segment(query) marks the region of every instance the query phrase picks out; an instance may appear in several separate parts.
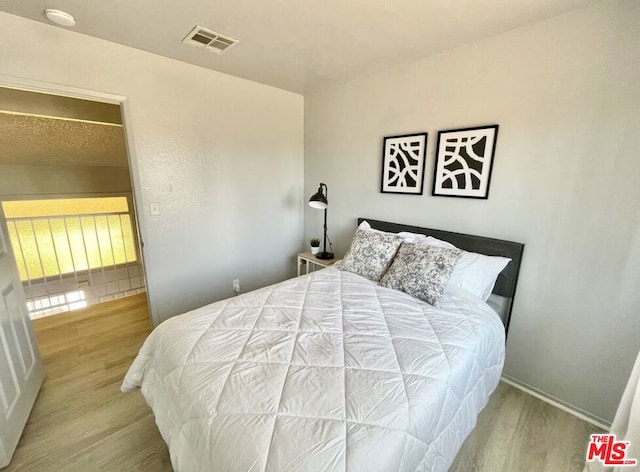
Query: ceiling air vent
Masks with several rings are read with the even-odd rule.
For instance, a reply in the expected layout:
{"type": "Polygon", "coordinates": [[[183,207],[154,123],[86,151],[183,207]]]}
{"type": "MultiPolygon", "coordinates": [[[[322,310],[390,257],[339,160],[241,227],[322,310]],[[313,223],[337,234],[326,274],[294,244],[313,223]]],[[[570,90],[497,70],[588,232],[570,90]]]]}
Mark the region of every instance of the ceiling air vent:
{"type": "Polygon", "coordinates": [[[199,26],[197,26],[181,41],[186,44],[220,54],[225,52],[239,42],[239,41],[219,34],[199,26]]]}

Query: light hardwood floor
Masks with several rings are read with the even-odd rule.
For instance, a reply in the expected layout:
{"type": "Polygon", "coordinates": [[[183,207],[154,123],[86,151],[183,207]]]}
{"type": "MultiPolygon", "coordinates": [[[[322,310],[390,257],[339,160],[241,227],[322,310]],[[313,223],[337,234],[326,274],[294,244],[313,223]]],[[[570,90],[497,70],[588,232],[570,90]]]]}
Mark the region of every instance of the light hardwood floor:
{"type": "Polygon", "coordinates": [[[156,427],[152,413],[139,393],[123,394],[119,389],[123,376],[151,329],[145,295],[141,294],[77,311],[34,320],[34,326],[45,369],[46,377],[11,464],[4,471],[36,472],[153,471],[171,471],[169,455],[156,427]]]}
{"type": "MultiPolygon", "coordinates": [[[[150,410],[139,392],[123,394],[118,390],[124,374],[150,330],[145,295],[138,295],[71,313],[35,320],[34,325],[46,371],[45,381],[12,462],[3,472],[54,471],[58,472],[131,471],[168,472],[172,470],[167,449],[159,434],[150,410]]],[[[582,470],[588,437],[597,428],[526,394],[502,382],[481,414],[475,429],[466,441],[450,472],[578,472],[582,470]]]]}
{"type": "Polygon", "coordinates": [[[465,442],[449,472],[578,472],[583,471],[588,441],[590,434],[602,431],[597,427],[525,393],[505,383],[501,382],[491,397],[488,404],[479,416],[477,425],[465,442]]]}

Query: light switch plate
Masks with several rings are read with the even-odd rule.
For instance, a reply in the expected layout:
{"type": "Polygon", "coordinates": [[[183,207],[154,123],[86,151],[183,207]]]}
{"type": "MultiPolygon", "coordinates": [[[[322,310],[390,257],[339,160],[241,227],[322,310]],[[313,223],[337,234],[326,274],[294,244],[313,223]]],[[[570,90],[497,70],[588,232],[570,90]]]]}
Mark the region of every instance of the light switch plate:
{"type": "Polygon", "coordinates": [[[159,216],[160,214],[160,210],[159,203],[155,202],[150,202],[149,205],[149,211],[151,216],[159,216]]]}

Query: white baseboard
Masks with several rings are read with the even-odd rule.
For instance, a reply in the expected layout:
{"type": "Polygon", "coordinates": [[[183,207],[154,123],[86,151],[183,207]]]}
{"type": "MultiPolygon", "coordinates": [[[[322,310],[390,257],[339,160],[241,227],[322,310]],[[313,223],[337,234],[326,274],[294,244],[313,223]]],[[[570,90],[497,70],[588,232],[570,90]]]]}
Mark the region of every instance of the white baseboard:
{"type": "Polygon", "coordinates": [[[575,407],[564,402],[534,388],[513,379],[504,376],[500,377],[502,381],[528,394],[545,402],[570,414],[582,420],[592,424],[608,432],[610,429],[610,425],[602,418],[581,411],[575,407]]]}

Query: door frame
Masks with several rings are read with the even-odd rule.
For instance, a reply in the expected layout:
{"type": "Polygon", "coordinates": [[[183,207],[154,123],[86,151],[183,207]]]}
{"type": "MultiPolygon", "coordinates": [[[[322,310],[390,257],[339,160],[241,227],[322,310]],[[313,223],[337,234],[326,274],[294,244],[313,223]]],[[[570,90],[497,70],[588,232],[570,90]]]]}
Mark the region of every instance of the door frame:
{"type": "Polygon", "coordinates": [[[122,95],[85,89],[59,84],[45,82],[19,77],[0,74],[0,86],[3,87],[93,101],[119,105],[121,110],[132,190],[132,196],[134,208],[134,216],[137,233],[136,237],[142,262],[145,282],[145,289],[151,326],[155,326],[154,318],[148,281],[147,264],[144,252],[144,235],[147,234],[144,221],[140,215],[144,215],[144,205],[142,201],[141,191],[142,187],[135,153],[133,123],[128,97],[122,95]]]}

